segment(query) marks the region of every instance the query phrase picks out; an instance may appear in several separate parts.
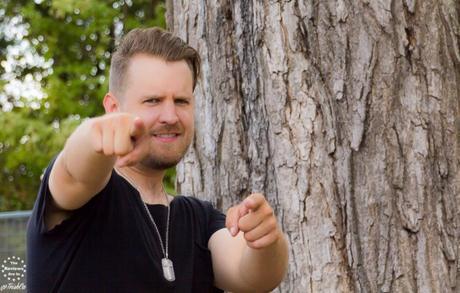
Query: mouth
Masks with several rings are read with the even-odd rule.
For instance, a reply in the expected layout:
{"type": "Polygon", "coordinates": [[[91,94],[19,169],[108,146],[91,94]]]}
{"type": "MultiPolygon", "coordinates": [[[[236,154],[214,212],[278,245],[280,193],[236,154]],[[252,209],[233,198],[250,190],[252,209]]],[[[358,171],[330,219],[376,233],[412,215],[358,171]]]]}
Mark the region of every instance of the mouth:
{"type": "Polygon", "coordinates": [[[171,142],[177,139],[180,135],[179,133],[161,133],[157,134],[153,134],[153,138],[154,137],[158,140],[162,142],[171,142]]]}
{"type": "Polygon", "coordinates": [[[177,133],[167,133],[163,134],[154,134],[155,137],[164,138],[169,138],[179,136],[179,134],[177,133]]]}

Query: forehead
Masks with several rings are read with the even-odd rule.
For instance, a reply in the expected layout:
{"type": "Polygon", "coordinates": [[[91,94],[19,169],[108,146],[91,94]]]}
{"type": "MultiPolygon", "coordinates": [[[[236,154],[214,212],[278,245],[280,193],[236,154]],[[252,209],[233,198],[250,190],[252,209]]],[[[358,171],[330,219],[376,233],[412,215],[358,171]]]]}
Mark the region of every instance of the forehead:
{"type": "Polygon", "coordinates": [[[127,91],[147,95],[155,94],[156,95],[170,95],[193,96],[193,73],[185,60],[175,61],[167,61],[159,57],[146,54],[135,54],[130,60],[127,70],[127,91]]]}

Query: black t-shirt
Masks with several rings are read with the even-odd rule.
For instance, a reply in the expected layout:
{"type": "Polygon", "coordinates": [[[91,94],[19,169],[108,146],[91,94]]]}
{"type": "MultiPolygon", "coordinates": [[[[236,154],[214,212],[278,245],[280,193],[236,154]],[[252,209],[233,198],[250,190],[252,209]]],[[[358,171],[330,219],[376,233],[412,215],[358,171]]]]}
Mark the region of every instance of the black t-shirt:
{"type": "MultiPolygon", "coordinates": [[[[51,198],[48,186],[48,179],[52,164],[46,170],[28,225],[27,236],[27,270],[26,279],[28,292],[192,292],[223,292],[213,286],[214,279],[210,252],[207,245],[212,234],[225,226],[225,215],[213,208],[209,202],[186,196],[175,196],[170,205],[169,257],[174,265],[176,281],[170,282],[164,279],[161,264],[163,255],[157,234],[148,216],[137,191],[123,178],[114,171],[106,187],[86,204],[73,212],[71,216],[47,232],[44,220],[44,213],[51,198]]],[[[167,207],[162,205],[149,205],[149,209],[159,229],[164,242],[167,207]]]]}

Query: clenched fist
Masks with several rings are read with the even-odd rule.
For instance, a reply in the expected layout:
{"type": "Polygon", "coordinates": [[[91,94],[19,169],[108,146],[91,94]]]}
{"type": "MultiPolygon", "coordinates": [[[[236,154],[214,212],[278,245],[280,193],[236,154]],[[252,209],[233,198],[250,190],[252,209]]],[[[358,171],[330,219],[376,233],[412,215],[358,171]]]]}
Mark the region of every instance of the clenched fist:
{"type": "Polygon", "coordinates": [[[95,151],[108,156],[118,156],[117,166],[121,167],[135,164],[144,158],[149,153],[148,144],[142,142],[149,138],[146,135],[146,128],[143,121],[140,118],[128,113],[111,113],[91,120],[91,141],[95,151]]]}
{"type": "Polygon", "coordinates": [[[273,210],[262,194],[258,193],[254,193],[249,196],[240,204],[232,207],[227,211],[226,226],[229,230],[232,236],[236,236],[240,230],[242,231],[248,246],[255,249],[265,248],[273,244],[281,238],[282,238],[282,233],[278,225],[277,220],[273,212],[273,210]]]}

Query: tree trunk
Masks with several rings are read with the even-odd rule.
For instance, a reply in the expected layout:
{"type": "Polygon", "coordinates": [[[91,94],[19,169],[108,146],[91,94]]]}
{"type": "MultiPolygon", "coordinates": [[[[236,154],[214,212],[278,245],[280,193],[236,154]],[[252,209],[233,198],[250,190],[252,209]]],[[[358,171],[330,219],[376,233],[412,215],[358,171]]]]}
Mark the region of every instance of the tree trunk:
{"type": "Polygon", "coordinates": [[[456,0],[379,0],[235,1],[174,0],[167,3],[167,19],[169,28],[199,50],[202,58],[202,78],[196,89],[196,135],[190,150],[176,171],[178,192],[214,201],[223,211],[254,191],[263,192],[271,203],[290,243],[290,265],[288,275],[276,292],[460,292],[460,120],[460,2],[456,0]]]}

